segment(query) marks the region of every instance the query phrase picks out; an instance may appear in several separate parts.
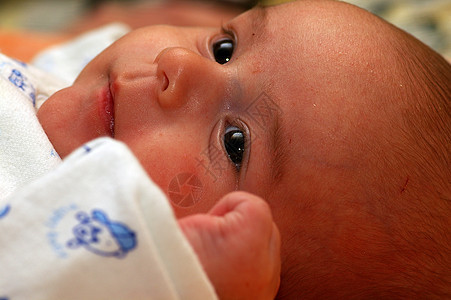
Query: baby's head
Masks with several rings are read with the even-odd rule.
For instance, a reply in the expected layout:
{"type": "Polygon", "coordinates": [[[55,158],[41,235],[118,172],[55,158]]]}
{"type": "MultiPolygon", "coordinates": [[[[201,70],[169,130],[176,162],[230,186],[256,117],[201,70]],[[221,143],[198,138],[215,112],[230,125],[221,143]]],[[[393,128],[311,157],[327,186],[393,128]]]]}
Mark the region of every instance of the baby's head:
{"type": "Polygon", "coordinates": [[[268,200],[282,235],[282,282],[280,295],[362,297],[429,293],[446,290],[450,257],[444,251],[450,247],[450,173],[449,169],[451,68],[443,58],[413,38],[376,17],[353,6],[333,1],[299,1],[269,8],[256,8],[225,24],[223,28],[179,28],[160,26],[139,29],[119,40],[89,64],[71,87],[54,94],[40,109],[38,116],[53,145],[63,157],[88,140],[106,135],[125,142],[139,159],[154,181],[166,191],[180,174],[191,174],[203,188],[191,205],[174,205],[177,216],[208,211],[221,196],[235,189],[247,190],[268,200]]]}

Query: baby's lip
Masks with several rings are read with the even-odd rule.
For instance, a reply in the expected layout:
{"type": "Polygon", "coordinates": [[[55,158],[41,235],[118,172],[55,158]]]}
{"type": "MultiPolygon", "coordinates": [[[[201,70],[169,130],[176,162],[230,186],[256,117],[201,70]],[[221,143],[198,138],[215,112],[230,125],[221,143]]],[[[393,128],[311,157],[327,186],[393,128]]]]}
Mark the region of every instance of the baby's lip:
{"type": "Polygon", "coordinates": [[[127,124],[133,123],[132,119],[137,118],[145,113],[152,111],[158,101],[157,89],[162,89],[156,75],[156,66],[150,67],[146,66],[146,70],[144,71],[139,70],[131,75],[128,71],[120,71],[113,70],[108,75],[109,94],[111,95],[111,100],[113,109],[112,113],[113,121],[113,138],[114,136],[114,130],[118,131],[121,126],[121,121],[127,119],[127,124]]]}
{"type": "Polygon", "coordinates": [[[101,93],[99,109],[100,116],[104,123],[105,131],[109,135],[114,138],[114,125],[115,121],[114,116],[114,94],[112,90],[110,82],[102,88],[101,93]]]}
{"type": "Polygon", "coordinates": [[[115,131],[115,104],[114,89],[112,89],[112,87],[111,82],[108,83],[108,87],[107,96],[108,100],[106,108],[107,115],[110,117],[109,127],[111,135],[114,139],[115,131]]]}

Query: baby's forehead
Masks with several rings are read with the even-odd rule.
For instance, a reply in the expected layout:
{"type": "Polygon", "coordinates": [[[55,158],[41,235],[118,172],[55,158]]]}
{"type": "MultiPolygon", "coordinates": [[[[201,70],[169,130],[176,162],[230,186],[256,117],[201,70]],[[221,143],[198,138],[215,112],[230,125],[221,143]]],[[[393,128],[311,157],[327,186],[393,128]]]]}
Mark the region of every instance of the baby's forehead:
{"type": "Polygon", "coordinates": [[[285,197],[294,197],[309,190],[324,188],[326,181],[333,180],[337,182],[349,175],[352,182],[355,167],[377,149],[382,153],[391,147],[386,141],[396,136],[395,130],[405,130],[402,117],[405,112],[403,104],[412,103],[412,97],[423,94],[421,79],[423,72],[435,64],[425,65],[436,55],[422,43],[379,18],[351,5],[333,1],[298,1],[293,3],[268,8],[267,13],[272,39],[267,40],[268,46],[277,50],[265,52],[278,55],[268,59],[271,70],[265,74],[273,79],[267,92],[278,104],[282,111],[280,121],[283,133],[280,139],[289,145],[282,150],[285,165],[284,180],[271,191],[275,202],[285,197]],[[292,187],[301,187],[294,191],[292,187]]]}
{"type": "Polygon", "coordinates": [[[289,21],[292,18],[296,16],[316,16],[314,17],[322,16],[321,20],[325,17],[323,14],[328,11],[336,15],[340,15],[346,17],[354,14],[359,15],[364,14],[367,12],[354,5],[345,2],[334,0],[298,0],[296,1],[285,1],[285,3],[274,5],[259,6],[259,8],[264,8],[267,12],[269,16],[276,15],[275,17],[289,21]]]}
{"type": "MultiPolygon", "coordinates": [[[[311,179],[310,170],[328,171],[333,170],[339,173],[344,169],[351,169],[360,150],[351,148],[355,141],[362,142],[365,137],[365,130],[373,130],[387,122],[377,117],[378,106],[382,104],[384,99],[389,98],[390,84],[394,88],[399,87],[399,82],[394,82],[403,77],[396,72],[399,63],[395,48],[406,37],[382,20],[356,7],[336,1],[299,1],[282,5],[265,8],[266,28],[267,37],[260,38],[250,49],[255,55],[245,57],[254,59],[253,64],[259,63],[261,73],[247,73],[246,79],[263,82],[258,87],[270,97],[282,112],[279,118],[280,131],[278,139],[279,143],[274,155],[275,166],[283,170],[285,180],[280,180],[282,185],[299,181],[308,182],[305,176],[311,179]]],[[[320,187],[321,175],[312,181],[320,187]]],[[[292,191],[281,188],[280,196],[292,191]]]]}
{"type": "Polygon", "coordinates": [[[361,32],[366,32],[369,28],[382,29],[388,24],[369,12],[354,5],[340,1],[330,0],[299,0],[277,5],[263,7],[266,17],[271,25],[278,33],[287,33],[293,30],[302,30],[298,25],[324,25],[328,27],[319,32],[312,31],[308,34],[327,34],[331,37],[340,31],[350,31],[345,29],[352,29],[361,32]]]}

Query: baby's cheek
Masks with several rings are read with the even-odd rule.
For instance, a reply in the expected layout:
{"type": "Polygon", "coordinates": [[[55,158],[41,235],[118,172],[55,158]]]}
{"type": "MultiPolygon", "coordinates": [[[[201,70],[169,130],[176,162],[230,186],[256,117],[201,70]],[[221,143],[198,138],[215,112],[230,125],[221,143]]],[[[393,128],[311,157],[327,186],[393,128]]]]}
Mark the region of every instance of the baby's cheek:
{"type": "MultiPolygon", "coordinates": [[[[162,190],[167,196],[170,202],[173,207],[177,217],[181,217],[197,213],[205,213],[209,211],[221,197],[235,189],[236,185],[236,179],[233,173],[224,171],[227,165],[223,165],[219,166],[211,162],[211,160],[189,140],[184,140],[182,136],[165,140],[159,139],[159,143],[155,143],[155,135],[144,137],[135,138],[136,142],[128,142],[130,148],[134,150],[135,155],[137,156],[151,178],[162,190]],[[178,142],[174,145],[174,139],[178,142]],[[149,139],[144,142],[145,137],[149,139]]],[[[169,136],[168,132],[163,136],[169,136]]]]}
{"type": "Polygon", "coordinates": [[[199,168],[197,160],[193,157],[184,155],[177,156],[175,152],[162,157],[154,158],[148,163],[146,168],[151,178],[162,190],[167,196],[178,218],[188,215],[207,212],[214,204],[216,199],[212,194],[212,182],[205,176],[204,171],[199,168]]]}
{"type": "Polygon", "coordinates": [[[180,172],[173,173],[172,176],[163,187],[176,213],[177,217],[179,217],[190,214],[203,212],[202,207],[204,203],[204,199],[205,187],[202,179],[196,171],[195,169],[187,169],[183,168],[180,172]]]}
{"type": "Polygon", "coordinates": [[[222,182],[214,181],[202,170],[196,168],[190,171],[178,173],[170,180],[166,186],[165,192],[178,218],[199,213],[207,213],[219,200],[227,192],[222,182]]]}

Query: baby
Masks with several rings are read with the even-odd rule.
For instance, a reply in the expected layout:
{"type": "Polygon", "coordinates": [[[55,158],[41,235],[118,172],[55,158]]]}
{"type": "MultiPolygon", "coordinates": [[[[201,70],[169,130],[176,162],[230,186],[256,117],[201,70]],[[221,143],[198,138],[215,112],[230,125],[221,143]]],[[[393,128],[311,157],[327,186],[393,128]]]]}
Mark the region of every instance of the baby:
{"type": "MultiPolygon", "coordinates": [[[[267,8],[257,7],[218,28],[184,28],[157,26],[138,29],[119,40],[88,64],[71,87],[60,91],[48,99],[38,112],[38,117],[51,142],[62,157],[89,140],[102,136],[110,136],[127,144],[155,182],[166,191],[175,175],[184,172],[196,175],[203,187],[203,192],[192,206],[173,205],[178,217],[208,212],[222,196],[234,190],[243,190],[267,199],[282,238],[282,271],[279,298],[377,298],[382,297],[425,298],[451,297],[451,233],[450,136],[451,66],[439,55],[409,35],[366,12],[348,4],[326,1],[300,1],[267,8]]],[[[181,223],[186,232],[197,225],[198,221],[181,223]]]]}

